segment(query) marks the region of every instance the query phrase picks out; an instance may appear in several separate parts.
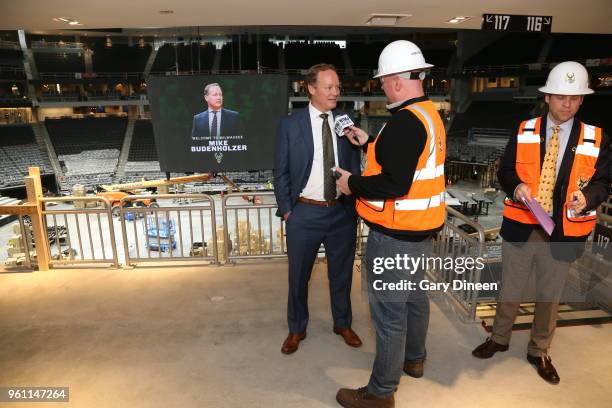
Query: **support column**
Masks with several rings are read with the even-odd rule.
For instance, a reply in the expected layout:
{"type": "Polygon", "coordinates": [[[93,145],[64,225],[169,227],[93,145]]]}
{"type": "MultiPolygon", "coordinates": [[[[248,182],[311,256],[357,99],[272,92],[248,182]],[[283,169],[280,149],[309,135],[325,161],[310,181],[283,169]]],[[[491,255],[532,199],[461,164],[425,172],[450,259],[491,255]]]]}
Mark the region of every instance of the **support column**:
{"type": "Polygon", "coordinates": [[[47,242],[47,233],[42,213],[43,209],[43,204],[40,200],[43,195],[39,167],[30,167],[28,170],[29,175],[25,177],[25,182],[27,194],[27,200],[28,204],[36,205],[36,212],[31,214],[32,227],[36,250],[38,267],[39,271],[49,271],[50,254],[47,242]]]}

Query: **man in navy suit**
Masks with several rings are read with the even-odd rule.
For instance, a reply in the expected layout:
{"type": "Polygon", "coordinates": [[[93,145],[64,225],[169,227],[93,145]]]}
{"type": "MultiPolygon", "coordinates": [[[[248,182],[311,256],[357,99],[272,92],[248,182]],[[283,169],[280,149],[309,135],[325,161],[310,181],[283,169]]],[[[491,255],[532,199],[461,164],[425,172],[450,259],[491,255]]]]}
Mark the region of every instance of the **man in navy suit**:
{"type": "Polygon", "coordinates": [[[223,91],[218,83],[206,84],[204,91],[204,98],[208,106],[206,111],[194,115],[192,131],[192,137],[211,137],[214,139],[220,136],[242,136],[244,132],[244,127],[238,112],[223,108],[223,91]]]}
{"type": "Polygon", "coordinates": [[[299,342],[305,338],[309,317],[307,300],[309,279],[321,242],[324,246],[327,258],[332,312],[334,322],[333,331],[342,337],[347,344],[358,348],[362,342],[351,328],[352,316],[350,296],[356,237],[356,216],[353,197],[341,195],[337,190],[331,168],[336,166],[349,168],[352,173],[360,172],[360,152],[348,140],[333,133],[335,110],[340,90],[339,78],[332,64],[318,64],[310,68],[306,76],[310,101],[307,108],[295,111],[292,115],[282,119],[279,125],[276,142],[274,180],[278,210],[277,215],[282,217],[286,223],[289,270],[289,289],[287,314],[289,333],[280,350],[285,354],[291,354],[298,349],[299,342]]]}

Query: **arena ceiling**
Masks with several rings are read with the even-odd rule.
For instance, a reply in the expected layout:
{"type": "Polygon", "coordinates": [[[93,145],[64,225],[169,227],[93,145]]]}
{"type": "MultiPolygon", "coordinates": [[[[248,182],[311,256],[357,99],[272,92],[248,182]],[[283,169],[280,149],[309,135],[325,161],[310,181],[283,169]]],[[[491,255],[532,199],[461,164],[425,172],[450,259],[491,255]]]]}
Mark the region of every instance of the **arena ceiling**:
{"type": "Polygon", "coordinates": [[[496,13],[553,16],[552,32],[583,33],[612,33],[612,0],[377,0],[333,0],[224,0],[215,2],[204,0],[107,0],[102,1],[64,0],[22,0],[16,1],[0,0],[0,30],[24,29],[28,31],[45,30],[91,29],[111,27],[129,29],[139,28],[196,27],[208,28],[215,27],[218,34],[224,34],[223,27],[266,26],[325,26],[368,27],[364,24],[373,14],[410,15],[399,20],[395,27],[409,28],[480,29],[483,13],[496,13]],[[65,22],[52,20],[59,17],[80,21],[83,26],[70,26],[65,22]],[[458,16],[470,16],[470,20],[454,25],[446,21],[458,16]]]}

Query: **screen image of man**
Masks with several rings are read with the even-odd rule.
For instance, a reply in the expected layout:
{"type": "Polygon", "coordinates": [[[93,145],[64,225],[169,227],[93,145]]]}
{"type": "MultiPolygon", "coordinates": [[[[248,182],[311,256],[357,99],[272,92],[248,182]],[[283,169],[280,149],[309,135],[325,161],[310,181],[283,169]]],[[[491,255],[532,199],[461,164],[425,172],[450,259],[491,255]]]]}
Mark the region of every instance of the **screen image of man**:
{"type": "Polygon", "coordinates": [[[244,132],[244,127],[242,121],[238,112],[223,107],[223,92],[221,86],[217,83],[210,83],[205,86],[204,91],[204,99],[208,106],[207,110],[193,116],[192,138],[210,138],[215,139],[224,136],[242,136],[244,132]]]}
{"type": "Polygon", "coordinates": [[[559,304],[572,263],[581,255],[586,241],[596,224],[596,209],[608,196],[610,181],[608,160],[609,138],[601,128],[581,122],[576,115],[586,95],[594,93],[589,87],[587,70],[578,62],[568,61],[556,65],[550,72],[545,86],[538,90],[543,93],[548,109],[544,115],[524,121],[520,124],[516,135],[509,139],[498,173],[498,179],[507,196],[504,202],[502,229],[502,285],[491,336],[471,352],[475,358],[489,359],[496,353],[508,350],[513,328],[521,303],[535,302],[534,315],[526,357],[545,381],[551,384],[559,384],[560,377],[552,362],[549,352],[556,327],[559,304]],[[551,217],[555,225],[550,235],[539,225],[538,220],[525,204],[535,202],[551,217]],[[531,277],[535,277],[535,296],[529,293],[527,285],[531,277]]]}
{"type": "Polygon", "coordinates": [[[331,64],[317,64],[310,68],[306,76],[310,100],[309,105],[282,119],[278,127],[275,153],[274,190],[278,207],[277,216],[281,216],[286,222],[287,250],[289,266],[287,318],[289,333],[281,348],[282,353],[291,354],[297,351],[300,342],[305,339],[309,321],[308,298],[309,281],[320,246],[324,245],[326,252],[334,333],[339,334],[350,347],[361,347],[361,341],[351,328],[352,321],[351,294],[356,237],[356,215],[353,197],[342,195],[336,188],[332,167],[339,166],[358,172],[360,167],[360,151],[345,138],[333,133],[334,119],[341,113],[335,110],[340,91],[339,77],[331,64]]]}
{"type": "Polygon", "coordinates": [[[353,126],[345,134],[352,143],[363,146],[367,154],[367,165],[362,175],[339,169],[338,187],[344,194],[356,197],[356,208],[359,215],[370,228],[365,256],[362,262],[362,273],[366,273],[371,317],[376,333],[376,356],[368,385],[358,389],[340,389],[335,399],[345,408],[391,408],[395,406],[394,394],[400,382],[402,371],[414,378],[423,377],[430,309],[428,295],[422,290],[396,292],[376,289],[376,281],[395,285],[408,280],[416,286],[424,279],[425,267],[420,267],[410,271],[396,266],[386,267],[380,275],[374,267],[375,259],[428,256],[432,251],[433,237],[442,229],[445,219],[445,189],[444,166],[446,151],[446,140],[444,124],[433,102],[425,96],[423,88],[424,71],[434,66],[427,63],[420,49],[412,42],[400,40],[388,44],[381,52],[377,77],[389,103],[387,107],[391,115],[377,137],[371,139],[366,132],[353,126]]]}

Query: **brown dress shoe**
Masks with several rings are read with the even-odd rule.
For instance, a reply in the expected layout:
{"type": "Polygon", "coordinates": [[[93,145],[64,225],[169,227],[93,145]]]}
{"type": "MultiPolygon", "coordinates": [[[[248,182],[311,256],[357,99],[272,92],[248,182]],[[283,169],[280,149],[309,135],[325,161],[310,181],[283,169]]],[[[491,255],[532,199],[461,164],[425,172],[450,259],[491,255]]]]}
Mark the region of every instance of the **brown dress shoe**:
{"type": "Polygon", "coordinates": [[[340,389],[337,394],[336,399],[340,405],[346,408],[394,408],[394,398],[393,394],[386,397],[380,397],[370,393],[367,391],[367,387],[363,387],[358,389],[340,389]]]}
{"type": "Polygon", "coordinates": [[[494,342],[489,336],[485,342],[481,344],[472,351],[472,355],[477,358],[486,359],[491,358],[497,351],[503,352],[507,351],[509,347],[508,345],[504,345],[494,342]]]}
{"type": "Polygon", "coordinates": [[[306,332],[301,333],[289,333],[282,346],[281,351],[284,354],[291,354],[297,351],[300,341],[306,339],[306,332]]]}
{"type": "Polygon", "coordinates": [[[360,339],[356,333],[350,328],[334,328],[334,333],[342,336],[346,344],[352,347],[359,347],[363,344],[360,339]]]}
{"type": "Polygon", "coordinates": [[[527,354],[527,359],[530,363],[536,367],[539,375],[546,381],[551,384],[555,385],[560,382],[560,378],[555,368],[552,364],[551,358],[547,355],[540,356],[538,357],[527,354]]]}
{"type": "Polygon", "coordinates": [[[420,360],[416,361],[409,361],[404,363],[403,369],[406,374],[414,378],[419,378],[423,376],[424,372],[424,360],[420,360]]]}

